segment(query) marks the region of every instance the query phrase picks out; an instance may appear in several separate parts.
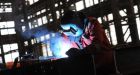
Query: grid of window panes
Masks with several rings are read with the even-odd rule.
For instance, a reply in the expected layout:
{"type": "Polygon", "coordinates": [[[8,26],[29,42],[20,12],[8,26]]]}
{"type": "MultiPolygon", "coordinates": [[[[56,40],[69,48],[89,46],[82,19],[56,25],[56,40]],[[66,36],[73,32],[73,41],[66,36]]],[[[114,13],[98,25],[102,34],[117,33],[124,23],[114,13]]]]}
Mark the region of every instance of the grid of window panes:
{"type": "Polygon", "coordinates": [[[12,12],[12,3],[0,3],[0,13],[5,13],[12,12]]]}
{"type": "Polygon", "coordinates": [[[0,22],[0,31],[1,35],[7,35],[16,34],[15,28],[15,24],[14,21],[7,21],[5,22],[0,22]]]}
{"type": "Polygon", "coordinates": [[[4,54],[5,60],[6,63],[10,62],[14,62],[15,58],[19,57],[18,46],[18,44],[17,43],[13,43],[11,44],[4,44],[3,47],[4,54]]]}
{"type": "MultiPolygon", "coordinates": [[[[28,16],[29,22],[28,24],[29,24],[29,27],[31,29],[34,28],[41,26],[48,23],[47,16],[46,15],[42,15],[43,14],[46,12],[46,9],[43,9],[41,11],[36,12],[35,14],[32,14],[32,15],[28,16]],[[36,17],[36,16],[40,16],[40,17],[36,17]],[[41,16],[40,15],[41,15],[41,16]],[[35,17],[36,17],[36,18],[35,17]]],[[[24,32],[26,30],[24,26],[22,30],[24,32]]],[[[51,17],[51,15],[49,15],[51,17]]]]}

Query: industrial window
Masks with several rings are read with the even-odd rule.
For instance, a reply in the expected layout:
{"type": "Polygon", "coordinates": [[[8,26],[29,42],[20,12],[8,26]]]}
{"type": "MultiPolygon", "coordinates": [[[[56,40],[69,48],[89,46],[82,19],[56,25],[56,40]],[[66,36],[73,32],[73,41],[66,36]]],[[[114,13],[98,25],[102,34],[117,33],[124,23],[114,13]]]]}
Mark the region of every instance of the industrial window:
{"type": "Polygon", "coordinates": [[[116,35],[115,26],[113,25],[108,26],[110,27],[110,33],[113,46],[114,45],[118,44],[117,43],[117,40],[116,35]]]}
{"type": "Polygon", "coordinates": [[[1,35],[5,35],[12,34],[16,34],[16,32],[14,28],[9,28],[11,29],[1,29],[1,35]]]}
{"type": "Polygon", "coordinates": [[[108,14],[108,19],[109,21],[113,20],[113,14],[108,14]]]}
{"type": "Polygon", "coordinates": [[[29,3],[31,5],[39,1],[40,0],[27,0],[29,3]]]}
{"type": "Polygon", "coordinates": [[[128,25],[124,25],[126,26],[122,26],[124,37],[124,41],[127,42],[131,42],[132,41],[130,35],[130,30],[128,25]]]}
{"type": "Polygon", "coordinates": [[[38,24],[40,27],[43,23],[42,24],[42,19],[40,18],[38,18],[38,24]]]}
{"type": "Polygon", "coordinates": [[[17,50],[18,48],[18,44],[16,43],[12,43],[14,44],[7,44],[3,45],[3,48],[4,52],[8,52],[12,50],[17,50]]]}
{"type": "Polygon", "coordinates": [[[94,0],[94,4],[98,4],[99,2],[99,0],[94,0]]]}
{"type": "Polygon", "coordinates": [[[137,27],[139,36],[139,40],[140,38],[140,18],[136,18],[137,27]]]}
{"type": "Polygon", "coordinates": [[[0,22],[0,28],[10,28],[15,27],[15,25],[14,21],[8,21],[6,22],[0,22]]]}
{"type": "Polygon", "coordinates": [[[119,11],[119,12],[122,17],[127,16],[126,11],[126,9],[122,10],[119,11]]]}
{"type": "Polygon", "coordinates": [[[79,11],[83,9],[84,9],[84,7],[83,0],[76,3],[76,10],[79,11]]]}
{"type": "Polygon", "coordinates": [[[59,11],[56,11],[57,20],[58,19],[60,18],[60,14],[59,11]]]}
{"type": "Polygon", "coordinates": [[[42,17],[43,24],[45,24],[49,21],[47,21],[47,17],[45,16],[42,17]]]}
{"type": "Polygon", "coordinates": [[[14,28],[9,28],[11,29],[6,29],[8,30],[8,34],[16,34],[16,32],[14,28]]]}
{"type": "Polygon", "coordinates": [[[36,15],[40,15],[41,13],[39,10],[36,14],[36,15]]]}
{"type": "Polygon", "coordinates": [[[138,6],[136,4],[134,7],[134,13],[138,13],[138,6]]]}
{"type": "Polygon", "coordinates": [[[12,8],[5,8],[5,12],[12,12],[12,8]]]}
{"type": "Polygon", "coordinates": [[[6,63],[9,62],[13,62],[17,56],[18,57],[19,57],[18,48],[18,44],[17,43],[13,43],[11,44],[5,44],[3,45],[3,49],[4,53],[5,53],[7,54],[3,57],[5,57],[5,61],[6,63]],[[8,55],[7,53],[8,51],[8,55]]]}
{"type": "Polygon", "coordinates": [[[33,0],[28,0],[30,5],[34,3],[33,0]]]}
{"type": "Polygon", "coordinates": [[[46,9],[42,9],[41,12],[41,13],[45,13],[46,11],[46,9]]]}
{"type": "Polygon", "coordinates": [[[31,22],[27,23],[29,24],[29,29],[33,29],[32,28],[31,22]]]}
{"type": "Polygon", "coordinates": [[[93,0],[85,0],[86,6],[87,7],[89,7],[93,5],[93,0]]]}
{"type": "Polygon", "coordinates": [[[5,57],[5,61],[6,63],[10,62],[14,62],[15,58],[19,57],[19,53],[17,52],[13,52],[9,54],[7,54],[3,57],[5,57]]]}
{"type": "Polygon", "coordinates": [[[12,8],[11,3],[0,3],[1,7],[0,8],[0,13],[12,12],[12,8]]]}
{"type": "Polygon", "coordinates": [[[14,21],[8,21],[6,22],[0,22],[0,26],[1,30],[0,28],[1,34],[2,35],[15,34],[16,34],[15,27],[14,29],[15,25],[14,21]]]}

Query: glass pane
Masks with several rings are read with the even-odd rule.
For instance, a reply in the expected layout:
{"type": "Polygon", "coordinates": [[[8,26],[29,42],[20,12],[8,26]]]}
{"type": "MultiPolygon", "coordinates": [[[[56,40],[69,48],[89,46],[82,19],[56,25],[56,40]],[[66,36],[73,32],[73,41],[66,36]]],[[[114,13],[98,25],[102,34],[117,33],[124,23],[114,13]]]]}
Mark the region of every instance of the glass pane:
{"type": "Polygon", "coordinates": [[[86,6],[87,7],[89,7],[93,5],[93,0],[85,0],[86,6]]]}
{"type": "Polygon", "coordinates": [[[124,16],[128,16],[127,15],[124,10],[120,10],[120,12],[119,12],[122,17],[124,16]]]}
{"type": "Polygon", "coordinates": [[[139,40],[140,38],[140,18],[136,18],[137,28],[139,36],[139,40]]]}
{"type": "Polygon", "coordinates": [[[1,7],[0,9],[0,13],[3,13],[3,9],[1,7]]]}
{"type": "Polygon", "coordinates": [[[94,0],[94,4],[98,4],[100,2],[98,0],[94,0]]]}
{"type": "Polygon", "coordinates": [[[10,27],[15,27],[15,25],[14,21],[8,21],[7,24],[8,29],[10,27]]]}
{"type": "Polygon", "coordinates": [[[130,42],[133,41],[131,40],[131,37],[128,36],[130,35],[130,30],[129,29],[127,30],[128,26],[122,26],[122,29],[123,29],[123,35],[126,32],[126,34],[124,35],[124,40],[125,42],[130,42]],[[127,38],[129,39],[127,40],[127,38]],[[127,33],[126,30],[127,30],[127,33]],[[129,38],[128,37],[129,37],[129,38]]]}
{"type": "Polygon", "coordinates": [[[0,22],[0,28],[7,28],[7,26],[6,22],[0,22]]]}
{"type": "Polygon", "coordinates": [[[58,18],[59,20],[60,15],[59,11],[56,11],[57,20],[58,18]]]}
{"type": "Polygon", "coordinates": [[[6,64],[8,62],[13,62],[12,57],[12,55],[10,54],[6,54],[5,56],[5,60],[6,64]]]}
{"type": "Polygon", "coordinates": [[[38,25],[41,26],[42,24],[42,19],[40,17],[38,20],[38,25]]]}
{"type": "Polygon", "coordinates": [[[1,29],[1,35],[8,35],[8,29],[1,29]]]}
{"type": "Polygon", "coordinates": [[[12,8],[7,8],[6,7],[5,12],[12,12],[12,8]]]}
{"type": "Polygon", "coordinates": [[[33,0],[28,0],[31,6],[32,3],[33,5],[33,0]]]}
{"type": "Polygon", "coordinates": [[[11,48],[11,50],[15,50],[18,49],[18,44],[16,43],[12,43],[14,44],[10,44],[11,48]]]}
{"type": "Polygon", "coordinates": [[[85,8],[84,7],[83,1],[80,1],[76,3],[76,10],[79,11],[85,8]]]}
{"type": "Polygon", "coordinates": [[[40,13],[45,13],[46,11],[46,9],[44,9],[40,11],[42,12],[40,13]]]}
{"type": "Polygon", "coordinates": [[[43,23],[44,24],[48,23],[47,22],[47,17],[45,16],[42,17],[43,23]]]}
{"type": "Polygon", "coordinates": [[[40,15],[41,13],[39,10],[36,14],[36,15],[40,15]]]}
{"type": "Polygon", "coordinates": [[[13,29],[8,29],[8,33],[11,34],[16,34],[15,29],[11,28],[13,29]]]}
{"type": "Polygon", "coordinates": [[[109,22],[110,21],[113,20],[113,14],[109,14],[108,17],[109,22]]]}
{"type": "Polygon", "coordinates": [[[113,46],[114,45],[118,44],[117,43],[117,40],[116,35],[115,26],[114,25],[110,25],[110,31],[112,39],[113,46]]]}
{"type": "Polygon", "coordinates": [[[3,48],[4,52],[6,52],[10,51],[10,45],[9,44],[5,44],[4,46],[3,44],[3,48]]]}
{"type": "Polygon", "coordinates": [[[16,60],[14,59],[18,57],[19,57],[19,52],[13,52],[12,55],[12,61],[16,60]]]}
{"type": "Polygon", "coordinates": [[[138,6],[136,4],[134,7],[134,12],[137,13],[138,13],[138,6]]]}

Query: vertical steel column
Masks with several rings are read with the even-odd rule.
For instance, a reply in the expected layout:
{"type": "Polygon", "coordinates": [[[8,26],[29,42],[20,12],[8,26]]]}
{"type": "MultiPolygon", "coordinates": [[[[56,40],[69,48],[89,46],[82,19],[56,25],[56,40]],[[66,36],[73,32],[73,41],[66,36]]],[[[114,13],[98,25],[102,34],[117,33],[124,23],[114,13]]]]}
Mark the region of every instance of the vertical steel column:
{"type": "Polygon", "coordinates": [[[135,18],[137,17],[135,17],[133,5],[134,5],[133,2],[133,0],[128,0],[127,11],[128,18],[128,22],[130,30],[130,32],[132,40],[133,43],[137,43],[139,40],[138,31],[137,30],[136,19],[135,18]]]}
{"type": "Polygon", "coordinates": [[[111,0],[111,3],[113,15],[114,20],[115,28],[117,39],[118,44],[120,44],[124,43],[124,38],[122,30],[121,17],[119,13],[118,0],[111,0]]]}

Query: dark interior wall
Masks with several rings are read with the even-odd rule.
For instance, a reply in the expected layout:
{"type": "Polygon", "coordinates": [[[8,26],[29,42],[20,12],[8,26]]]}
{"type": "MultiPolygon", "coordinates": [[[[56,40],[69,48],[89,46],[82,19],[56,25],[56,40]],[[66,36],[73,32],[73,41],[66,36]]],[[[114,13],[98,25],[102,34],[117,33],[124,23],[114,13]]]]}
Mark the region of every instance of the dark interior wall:
{"type": "Polygon", "coordinates": [[[121,70],[119,71],[127,74],[128,73],[132,73],[139,72],[140,70],[140,47],[132,47],[130,48],[125,48],[117,50],[116,51],[116,57],[118,69],[121,70]]]}

